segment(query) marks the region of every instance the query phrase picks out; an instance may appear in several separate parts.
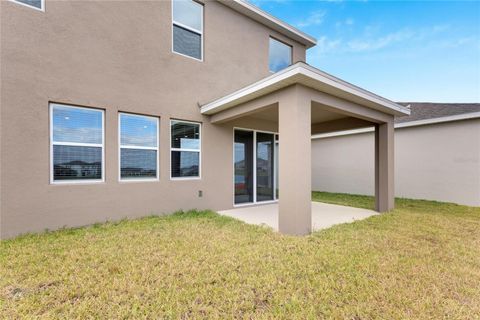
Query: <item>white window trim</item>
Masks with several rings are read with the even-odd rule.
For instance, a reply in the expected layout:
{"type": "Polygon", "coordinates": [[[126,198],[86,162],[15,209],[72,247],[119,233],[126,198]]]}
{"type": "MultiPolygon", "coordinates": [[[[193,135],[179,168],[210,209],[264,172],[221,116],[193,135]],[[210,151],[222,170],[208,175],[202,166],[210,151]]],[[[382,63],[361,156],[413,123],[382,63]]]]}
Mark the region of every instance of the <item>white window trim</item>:
{"type": "Polygon", "coordinates": [[[159,117],[143,115],[125,112],[119,112],[118,115],[118,181],[122,183],[141,182],[152,182],[159,181],[160,174],[159,173],[160,169],[159,160],[160,156],[159,155],[160,150],[159,145],[160,145],[159,134],[159,117]],[[156,120],[156,126],[157,146],[155,147],[136,146],[128,145],[121,145],[121,116],[122,114],[130,116],[135,116],[143,118],[150,118],[156,120]],[[121,178],[121,149],[149,150],[156,150],[156,177],[152,178],[151,177],[145,178],[121,178]]]}
{"type": "Polygon", "coordinates": [[[170,156],[169,154],[170,160],[169,168],[170,176],[170,180],[176,180],[180,181],[185,180],[200,180],[202,171],[202,156],[201,152],[202,146],[202,123],[198,122],[189,121],[174,119],[170,119],[170,130],[169,128],[170,136],[170,156]],[[186,177],[172,177],[172,151],[178,151],[195,152],[199,153],[199,172],[198,176],[186,177]],[[176,148],[172,148],[172,122],[194,124],[199,126],[199,149],[176,148]]]}
{"type": "Polygon", "coordinates": [[[276,190],[276,183],[277,178],[275,173],[277,168],[276,167],[277,165],[275,161],[275,144],[278,140],[275,140],[275,136],[279,134],[278,132],[267,131],[263,130],[258,130],[246,128],[238,127],[233,127],[232,142],[232,160],[233,158],[232,171],[233,190],[232,201],[233,207],[252,206],[262,204],[268,204],[277,203],[278,201],[276,190]],[[251,132],[253,133],[253,185],[254,189],[253,200],[252,202],[248,202],[236,204],[235,201],[235,137],[235,130],[251,132]],[[274,134],[274,155],[273,168],[274,172],[273,179],[273,184],[274,188],[273,193],[273,200],[257,201],[257,175],[256,171],[257,153],[257,132],[261,133],[274,134]]]}
{"type": "Polygon", "coordinates": [[[57,103],[49,103],[50,136],[50,184],[55,185],[83,184],[88,184],[105,183],[105,147],[104,149],[105,141],[105,110],[87,107],[82,107],[65,104],[57,103]],[[87,143],[67,142],[54,142],[53,137],[53,110],[55,106],[65,107],[74,109],[91,110],[101,112],[102,118],[102,144],[87,143]],[[102,150],[101,154],[102,168],[102,172],[101,179],[68,180],[54,180],[53,145],[75,146],[94,147],[100,147],[102,150]]]}
{"type": "Polygon", "coordinates": [[[171,0],[171,15],[172,19],[171,28],[171,47],[172,53],[198,61],[203,62],[204,60],[204,37],[203,33],[204,27],[204,5],[193,0],[188,0],[193,2],[197,5],[201,6],[201,22],[202,30],[198,30],[194,28],[189,27],[181,23],[174,20],[173,9],[175,0],[171,0]],[[200,44],[201,42],[201,59],[196,58],[182,53],[176,52],[174,49],[174,27],[175,25],[179,27],[183,28],[200,35],[201,39],[200,44]]]}
{"type": "Polygon", "coordinates": [[[41,0],[41,8],[38,8],[34,6],[28,4],[15,0],[8,0],[10,1],[17,4],[22,5],[31,9],[37,10],[38,11],[45,12],[45,0],[41,0]]]}
{"type": "Polygon", "coordinates": [[[293,64],[293,46],[279,39],[272,36],[269,36],[269,49],[267,54],[268,56],[267,58],[268,62],[268,66],[269,72],[273,74],[280,71],[285,69],[293,64]],[[272,39],[285,45],[289,47],[290,47],[290,65],[285,68],[280,70],[274,71],[270,69],[270,39],[272,39]]]}

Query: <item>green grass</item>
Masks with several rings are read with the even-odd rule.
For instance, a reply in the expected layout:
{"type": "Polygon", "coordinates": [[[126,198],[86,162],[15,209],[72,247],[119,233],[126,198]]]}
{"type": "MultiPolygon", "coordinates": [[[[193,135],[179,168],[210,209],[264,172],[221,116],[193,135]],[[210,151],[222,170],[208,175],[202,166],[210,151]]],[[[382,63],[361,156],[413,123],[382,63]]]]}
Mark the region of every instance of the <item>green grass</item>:
{"type": "MultiPolygon", "coordinates": [[[[284,236],[262,227],[252,226],[207,211],[180,213],[165,217],[154,217],[21,237],[0,243],[0,318],[10,319],[47,318],[88,318],[111,319],[138,318],[196,318],[315,319],[330,318],[353,319],[480,319],[480,209],[443,203],[399,199],[395,211],[352,223],[341,225],[304,237],[284,236]]],[[[374,204],[371,197],[314,193],[314,200],[370,208],[374,204]]]]}
{"type": "Polygon", "coordinates": [[[336,204],[361,208],[370,209],[374,210],[375,202],[374,197],[361,195],[357,195],[337,193],[333,193],[314,191],[312,194],[312,201],[318,201],[326,203],[336,204]]]}

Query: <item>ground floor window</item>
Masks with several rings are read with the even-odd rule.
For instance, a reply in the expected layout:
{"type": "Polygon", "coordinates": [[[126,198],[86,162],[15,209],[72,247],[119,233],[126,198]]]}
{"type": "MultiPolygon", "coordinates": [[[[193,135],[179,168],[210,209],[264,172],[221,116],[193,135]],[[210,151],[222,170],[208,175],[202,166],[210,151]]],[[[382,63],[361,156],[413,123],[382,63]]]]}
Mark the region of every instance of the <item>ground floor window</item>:
{"type": "Polygon", "coordinates": [[[155,117],[123,113],[119,113],[119,120],[120,152],[120,180],[154,180],[158,179],[158,136],[159,132],[158,127],[159,119],[155,117]]]}
{"type": "Polygon", "coordinates": [[[274,201],[277,197],[276,185],[277,183],[277,172],[276,167],[277,159],[276,135],[272,133],[239,129],[235,129],[234,134],[234,200],[235,204],[251,203],[266,201],[274,201]]]}
{"type": "Polygon", "coordinates": [[[183,179],[200,178],[201,147],[201,127],[199,123],[175,120],[171,120],[171,179],[183,179]]]}
{"type": "Polygon", "coordinates": [[[51,172],[50,179],[52,183],[102,181],[104,180],[104,110],[57,104],[52,103],[50,106],[50,133],[51,153],[50,158],[51,172]]]}

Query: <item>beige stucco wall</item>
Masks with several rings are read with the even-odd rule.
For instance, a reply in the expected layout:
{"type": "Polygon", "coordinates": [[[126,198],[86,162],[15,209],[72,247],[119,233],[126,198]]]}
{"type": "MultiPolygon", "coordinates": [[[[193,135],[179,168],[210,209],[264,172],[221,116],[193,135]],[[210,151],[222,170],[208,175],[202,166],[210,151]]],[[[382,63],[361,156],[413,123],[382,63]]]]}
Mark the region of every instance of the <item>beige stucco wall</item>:
{"type": "MultiPolygon", "coordinates": [[[[476,206],[480,206],[480,119],[467,120],[399,129],[395,129],[395,196],[400,197],[436,200],[476,206]]],[[[321,191],[338,192],[374,195],[374,133],[366,133],[325,138],[312,140],[312,189],[321,191]]]]}
{"type": "Polygon", "coordinates": [[[274,124],[260,121],[239,122],[227,125],[212,125],[200,114],[197,102],[205,103],[269,75],[268,64],[268,40],[271,35],[293,45],[293,61],[305,60],[305,47],[216,2],[206,1],[204,12],[204,61],[200,62],[171,52],[171,6],[169,1],[47,1],[45,13],[7,1],[1,1],[0,17],[1,23],[1,164],[0,237],[5,238],[26,232],[89,224],[94,222],[170,212],[180,209],[202,208],[221,209],[231,208],[233,199],[232,166],[232,126],[236,125],[268,130],[277,128],[274,124]],[[48,101],[101,108],[106,110],[105,138],[105,183],[78,185],[49,185],[49,138],[48,101]],[[120,183],[118,179],[117,111],[141,113],[160,117],[160,181],[120,183]],[[169,122],[171,118],[202,122],[202,176],[200,180],[174,181],[169,180],[169,122]],[[203,197],[198,197],[198,190],[203,190],[203,197]]]}

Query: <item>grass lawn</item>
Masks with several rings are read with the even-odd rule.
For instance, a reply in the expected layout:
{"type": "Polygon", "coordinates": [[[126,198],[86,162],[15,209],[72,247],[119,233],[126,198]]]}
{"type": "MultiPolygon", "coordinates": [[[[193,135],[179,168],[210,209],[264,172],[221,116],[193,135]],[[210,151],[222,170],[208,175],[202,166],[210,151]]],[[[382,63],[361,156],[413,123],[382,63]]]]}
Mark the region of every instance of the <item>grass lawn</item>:
{"type": "MultiPolygon", "coordinates": [[[[341,225],[303,237],[284,236],[262,227],[248,225],[210,212],[187,212],[165,217],[154,217],[21,237],[0,243],[0,318],[94,318],[109,319],[132,318],[254,318],[316,319],[327,318],[368,319],[376,318],[387,319],[480,319],[480,209],[443,203],[397,199],[396,211],[353,223],[341,225]]],[[[369,208],[373,207],[373,199],[368,197],[321,193],[313,193],[314,200],[369,208]]]]}

